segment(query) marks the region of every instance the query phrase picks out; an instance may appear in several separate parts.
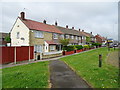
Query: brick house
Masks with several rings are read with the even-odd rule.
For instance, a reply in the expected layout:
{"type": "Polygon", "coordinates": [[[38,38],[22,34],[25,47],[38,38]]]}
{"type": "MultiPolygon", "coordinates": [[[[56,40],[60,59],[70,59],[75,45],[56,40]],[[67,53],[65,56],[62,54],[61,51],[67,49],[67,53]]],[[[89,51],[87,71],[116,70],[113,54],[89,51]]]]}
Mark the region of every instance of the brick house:
{"type": "Polygon", "coordinates": [[[108,41],[107,40],[106,38],[101,36],[98,34],[94,37],[96,38],[96,42],[99,43],[104,44],[108,41]]]}
{"type": "MultiPolygon", "coordinates": [[[[43,23],[35,21],[28,19],[25,18],[25,13],[23,12],[21,12],[21,17],[18,17],[10,33],[11,33],[11,46],[34,46],[34,51],[36,52],[36,56],[40,56],[38,57],[43,58],[45,54],[46,55],[49,55],[49,52],[61,51],[61,46],[60,44],[53,41],[53,39],[58,39],[58,34],[60,37],[63,33],[60,31],[55,27],[51,25],[46,24],[46,22],[44,19],[43,23]],[[57,49],[59,46],[59,50],[57,49]]],[[[63,52],[59,52],[60,56],[62,53],[63,52]]]]}
{"type": "Polygon", "coordinates": [[[70,39],[70,41],[69,45],[82,45],[83,41],[82,43],[82,37],[84,37],[84,35],[80,33],[80,31],[79,30],[75,30],[73,26],[71,29],[67,27],[69,26],[67,25],[66,24],[66,28],[55,25],[55,27],[57,27],[63,34],[64,32],[63,38],[70,39]]]}
{"type": "Polygon", "coordinates": [[[95,36],[94,36],[91,31],[90,33],[84,31],[83,29],[81,32],[84,36],[83,39],[83,43],[86,44],[87,44],[86,38],[89,37],[90,37],[90,42],[96,42],[95,36]]]}

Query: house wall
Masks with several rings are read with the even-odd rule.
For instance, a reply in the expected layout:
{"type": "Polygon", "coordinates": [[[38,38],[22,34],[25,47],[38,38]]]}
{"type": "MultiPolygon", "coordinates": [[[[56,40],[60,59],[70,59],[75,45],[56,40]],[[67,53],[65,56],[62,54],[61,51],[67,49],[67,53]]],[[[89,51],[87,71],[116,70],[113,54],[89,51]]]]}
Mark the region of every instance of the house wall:
{"type": "Polygon", "coordinates": [[[30,42],[28,43],[32,46],[37,45],[42,45],[42,49],[44,49],[41,51],[46,52],[48,52],[48,48],[46,51],[45,47],[46,43],[45,45],[45,40],[52,40],[52,33],[48,32],[43,32],[44,37],[43,38],[39,38],[35,37],[35,32],[34,31],[36,30],[30,30],[29,32],[30,34],[29,39],[30,37],[30,42]]]}
{"type": "Polygon", "coordinates": [[[11,35],[10,33],[11,37],[11,45],[14,46],[29,46],[29,30],[25,24],[18,18],[17,19],[11,31],[11,35]],[[21,33],[20,34],[20,38],[17,39],[17,32],[21,33]],[[21,38],[24,38],[24,40],[21,40],[21,38]]]}
{"type": "Polygon", "coordinates": [[[96,42],[98,43],[102,43],[102,39],[98,37],[94,37],[96,38],[96,42]]]}

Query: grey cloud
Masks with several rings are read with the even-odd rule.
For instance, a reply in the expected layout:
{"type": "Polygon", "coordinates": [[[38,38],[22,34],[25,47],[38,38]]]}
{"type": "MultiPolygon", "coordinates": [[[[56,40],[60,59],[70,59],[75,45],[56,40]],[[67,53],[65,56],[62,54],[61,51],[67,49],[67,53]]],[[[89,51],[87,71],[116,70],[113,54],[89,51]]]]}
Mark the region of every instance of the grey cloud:
{"type": "Polygon", "coordinates": [[[26,3],[22,2],[24,3],[3,3],[4,6],[2,7],[3,9],[2,15],[4,16],[3,21],[4,27],[3,27],[5,32],[9,32],[17,17],[22,10],[23,12],[23,8],[25,8],[26,16],[26,18],[29,18],[38,21],[42,22],[45,18],[47,21],[47,23],[52,24],[57,20],[59,25],[64,27],[66,24],[70,27],[74,26],[76,29],[80,28],[85,30],[86,31],[91,32],[91,31],[95,34],[99,33],[100,34],[106,37],[117,39],[117,28],[114,28],[113,30],[113,25],[117,22],[118,16],[118,4],[114,2],[85,2],[87,3],[82,2],[66,3],[68,2],[56,3],[26,3]],[[7,25],[7,27],[4,26],[7,25]],[[111,34],[114,33],[116,34],[111,34]]]}

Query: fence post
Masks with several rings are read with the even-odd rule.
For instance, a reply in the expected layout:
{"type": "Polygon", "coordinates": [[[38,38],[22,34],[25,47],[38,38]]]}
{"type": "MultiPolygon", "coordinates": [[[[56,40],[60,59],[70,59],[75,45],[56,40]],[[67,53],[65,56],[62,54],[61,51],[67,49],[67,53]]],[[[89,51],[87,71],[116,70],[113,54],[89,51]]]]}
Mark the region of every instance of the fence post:
{"type": "Polygon", "coordinates": [[[99,58],[99,67],[102,67],[102,55],[100,53],[99,58]]]}
{"type": "Polygon", "coordinates": [[[14,62],[16,65],[16,47],[15,45],[14,54],[14,62]]]}
{"type": "Polygon", "coordinates": [[[29,62],[30,60],[30,45],[29,47],[29,62]]]}

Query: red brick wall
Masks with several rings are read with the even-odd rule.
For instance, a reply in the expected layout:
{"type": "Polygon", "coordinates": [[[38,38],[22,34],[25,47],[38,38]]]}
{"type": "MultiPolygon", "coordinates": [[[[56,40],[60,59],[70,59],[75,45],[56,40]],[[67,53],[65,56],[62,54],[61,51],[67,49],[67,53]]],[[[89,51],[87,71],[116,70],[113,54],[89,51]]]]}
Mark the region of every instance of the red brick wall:
{"type": "Polygon", "coordinates": [[[96,37],[96,42],[98,43],[102,43],[102,39],[96,36],[95,39],[96,37]]]}

